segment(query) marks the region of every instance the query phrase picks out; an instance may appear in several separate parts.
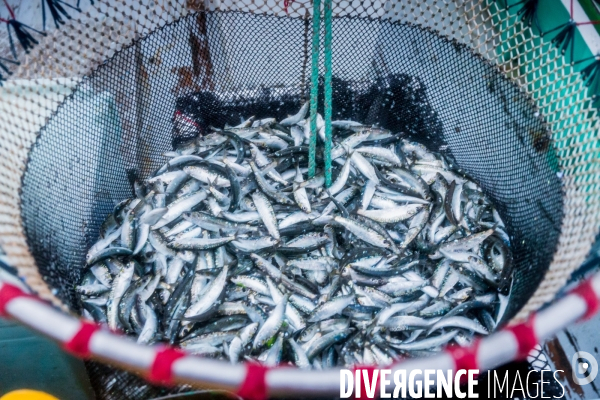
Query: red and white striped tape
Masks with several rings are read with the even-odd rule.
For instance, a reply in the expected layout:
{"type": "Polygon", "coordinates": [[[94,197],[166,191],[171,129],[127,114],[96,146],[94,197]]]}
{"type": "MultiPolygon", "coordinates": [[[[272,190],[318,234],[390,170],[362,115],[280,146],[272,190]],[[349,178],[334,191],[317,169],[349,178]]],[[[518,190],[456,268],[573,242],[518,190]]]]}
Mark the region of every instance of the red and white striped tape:
{"type": "MultiPolygon", "coordinates": [[[[229,390],[246,399],[263,400],[270,396],[294,395],[335,396],[340,393],[340,369],[321,371],[301,370],[290,367],[268,368],[257,364],[233,365],[225,362],[197,357],[163,345],[148,346],[137,344],[128,337],[111,332],[98,325],[66,314],[15,286],[0,281],[0,315],[13,318],[62,344],[64,349],[79,357],[107,361],[142,375],[152,383],[166,385],[185,383],[201,387],[229,390]]],[[[547,308],[536,313],[527,321],[521,324],[505,328],[485,338],[478,340],[470,347],[450,347],[438,355],[426,358],[402,360],[384,368],[393,370],[438,369],[444,370],[477,369],[484,371],[492,369],[508,362],[523,359],[538,342],[546,340],[565,327],[577,321],[590,318],[600,307],[600,277],[599,273],[547,308]]],[[[365,371],[370,378],[375,367],[354,367],[365,371]]]]}

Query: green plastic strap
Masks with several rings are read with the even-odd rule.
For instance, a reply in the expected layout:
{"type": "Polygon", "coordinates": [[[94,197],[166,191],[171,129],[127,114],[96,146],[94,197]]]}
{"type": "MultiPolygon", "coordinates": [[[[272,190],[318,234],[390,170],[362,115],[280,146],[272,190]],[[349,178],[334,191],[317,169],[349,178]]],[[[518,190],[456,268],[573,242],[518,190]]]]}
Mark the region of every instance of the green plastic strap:
{"type": "MultiPolygon", "coordinates": [[[[332,136],[331,118],[332,116],[332,52],[331,48],[332,44],[332,0],[324,0],[324,21],[325,27],[324,50],[325,61],[324,104],[325,142],[324,157],[325,155],[325,183],[326,187],[331,186],[331,158],[332,136]]],[[[311,132],[309,150],[309,178],[314,177],[316,172],[316,148],[318,131],[317,126],[318,86],[319,71],[318,64],[319,60],[320,32],[320,4],[321,0],[314,0],[313,9],[312,63],[311,80],[310,119],[310,126],[311,132]]]]}
{"type": "Polygon", "coordinates": [[[316,164],[317,122],[318,87],[319,69],[318,65],[319,59],[320,31],[320,12],[321,0],[313,0],[313,25],[312,48],[311,95],[310,102],[310,127],[311,131],[309,149],[309,168],[308,175],[310,179],[315,176],[316,164]]]}
{"type": "Polygon", "coordinates": [[[325,27],[324,50],[324,65],[325,71],[324,94],[324,111],[325,133],[325,183],[326,187],[331,187],[331,174],[332,170],[331,165],[332,129],[331,125],[332,111],[332,23],[332,0],[325,0],[324,5],[324,21],[325,27]]]}

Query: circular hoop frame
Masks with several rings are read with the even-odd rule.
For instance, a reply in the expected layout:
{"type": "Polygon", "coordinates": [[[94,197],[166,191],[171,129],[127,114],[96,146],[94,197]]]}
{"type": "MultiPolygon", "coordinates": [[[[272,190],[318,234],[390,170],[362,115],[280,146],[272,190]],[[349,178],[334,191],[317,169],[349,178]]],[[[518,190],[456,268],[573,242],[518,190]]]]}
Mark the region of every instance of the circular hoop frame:
{"type": "MultiPolygon", "coordinates": [[[[0,281],[0,314],[11,317],[58,342],[68,351],[77,356],[111,363],[142,376],[155,384],[168,385],[183,383],[200,388],[224,389],[236,393],[241,397],[251,399],[263,399],[273,396],[338,396],[340,386],[340,368],[323,371],[305,370],[289,367],[268,368],[253,364],[232,365],[226,362],[208,359],[186,354],[178,350],[160,345],[151,346],[139,345],[127,337],[108,331],[93,323],[67,315],[16,286],[0,281]]],[[[582,283],[573,291],[547,308],[532,315],[526,322],[506,328],[476,342],[470,347],[450,347],[434,357],[400,360],[388,366],[379,366],[393,372],[397,370],[432,369],[448,370],[475,369],[486,371],[512,361],[525,359],[535,345],[575,322],[593,316],[600,307],[600,272],[588,281],[582,283]]],[[[373,366],[362,368],[356,365],[354,369],[373,370],[373,366]]]]}

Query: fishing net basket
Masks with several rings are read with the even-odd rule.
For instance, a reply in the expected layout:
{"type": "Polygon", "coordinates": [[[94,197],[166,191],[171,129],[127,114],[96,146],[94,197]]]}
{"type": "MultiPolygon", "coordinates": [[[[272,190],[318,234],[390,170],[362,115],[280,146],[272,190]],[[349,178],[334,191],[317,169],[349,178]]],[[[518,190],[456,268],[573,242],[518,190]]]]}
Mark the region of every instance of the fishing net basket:
{"type": "MultiPolygon", "coordinates": [[[[312,23],[312,3],[302,0],[292,2],[255,0],[225,1],[132,1],[97,1],[65,20],[58,30],[48,30],[45,36],[33,34],[39,43],[25,53],[17,46],[20,64],[6,63],[0,111],[0,245],[7,259],[36,295],[75,316],[80,312],[74,287],[79,281],[89,247],[97,240],[100,224],[118,201],[132,196],[132,181],[145,178],[165,162],[161,155],[190,134],[173,123],[176,112],[188,114],[200,128],[233,124],[248,116],[282,118],[297,111],[309,96],[312,23]]],[[[504,323],[522,321],[545,304],[550,303],[587,256],[597,234],[600,218],[597,113],[589,74],[575,60],[568,44],[560,46],[541,33],[555,27],[539,25],[535,9],[524,19],[521,5],[490,0],[444,1],[377,1],[355,2],[333,1],[333,119],[350,119],[383,126],[444,154],[460,170],[478,183],[496,206],[509,232],[515,264],[514,282],[504,323]]],[[[100,398],[147,398],[167,391],[151,385],[132,374],[90,361],[88,365],[93,383],[100,398]]]]}

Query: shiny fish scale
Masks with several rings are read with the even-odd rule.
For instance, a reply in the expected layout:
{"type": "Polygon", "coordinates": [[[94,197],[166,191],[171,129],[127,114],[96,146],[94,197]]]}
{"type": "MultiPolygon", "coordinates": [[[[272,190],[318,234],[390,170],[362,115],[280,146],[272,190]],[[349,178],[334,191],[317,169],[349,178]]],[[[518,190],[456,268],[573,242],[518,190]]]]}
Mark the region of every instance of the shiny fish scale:
{"type": "MultiPolygon", "coordinates": [[[[333,121],[333,186],[325,189],[322,169],[312,179],[306,175],[310,126],[305,103],[300,111],[281,121],[250,118],[233,127],[216,128],[164,155],[170,159],[144,182],[135,182],[136,198],[120,202],[102,225],[97,242],[91,246],[77,291],[88,316],[137,338],[138,343],[168,342],[194,354],[235,362],[252,361],[270,366],[289,363],[303,369],[345,367],[355,364],[390,364],[394,359],[429,354],[450,343],[471,344],[474,334],[487,335],[500,322],[499,305],[510,284],[512,263],[508,235],[498,214],[478,186],[451,169],[441,155],[382,128],[369,127],[353,121],[333,121]],[[381,138],[387,141],[385,147],[372,144],[381,138]]],[[[323,131],[323,120],[319,115],[318,128],[323,131]]]]}

